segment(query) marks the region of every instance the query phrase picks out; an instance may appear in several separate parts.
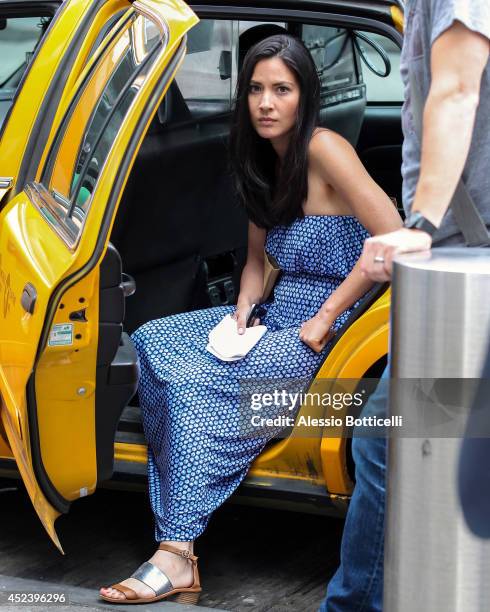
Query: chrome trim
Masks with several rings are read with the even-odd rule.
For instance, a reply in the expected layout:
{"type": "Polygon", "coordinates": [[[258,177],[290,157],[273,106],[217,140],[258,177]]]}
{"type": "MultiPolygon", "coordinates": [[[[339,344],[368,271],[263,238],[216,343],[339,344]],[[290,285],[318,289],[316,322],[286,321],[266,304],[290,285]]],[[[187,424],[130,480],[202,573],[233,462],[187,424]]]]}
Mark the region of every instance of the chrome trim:
{"type": "Polygon", "coordinates": [[[78,233],[78,228],[67,215],[66,203],[61,201],[52,194],[47,191],[41,184],[33,182],[27,185],[24,190],[31,203],[38,209],[46,222],[56,233],[70,250],[74,251],[77,243],[78,233]]]}
{"type": "Polygon", "coordinates": [[[11,177],[0,177],[0,189],[10,189],[13,185],[13,178],[11,177]]]}
{"type": "Polygon", "coordinates": [[[156,23],[160,30],[163,38],[163,46],[166,47],[170,38],[170,32],[169,27],[166,21],[157,12],[153,11],[146,5],[145,5],[138,0],[136,0],[132,3],[132,7],[140,14],[148,18],[156,23]]]}

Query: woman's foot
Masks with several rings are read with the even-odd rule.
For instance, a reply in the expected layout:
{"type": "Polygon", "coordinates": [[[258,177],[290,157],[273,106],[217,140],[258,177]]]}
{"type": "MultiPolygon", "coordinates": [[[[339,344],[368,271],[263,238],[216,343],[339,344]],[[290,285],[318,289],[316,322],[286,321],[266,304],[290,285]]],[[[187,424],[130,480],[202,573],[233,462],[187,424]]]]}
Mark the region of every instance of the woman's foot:
{"type": "MultiPolygon", "coordinates": [[[[154,565],[159,569],[166,574],[175,589],[192,586],[194,581],[193,571],[193,567],[189,560],[185,558],[164,550],[157,550],[148,561],[154,565]]],[[[142,598],[151,598],[155,596],[155,592],[145,584],[138,580],[133,578],[129,578],[119,583],[135,591],[138,596],[142,598]]],[[[123,600],[127,597],[120,591],[110,587],[101,587],[100,594],[106,597],[123,600]]],[[[175,547],[184,550],[192,550],[187,543],[179,542],[168,542],[175,547]]]]}

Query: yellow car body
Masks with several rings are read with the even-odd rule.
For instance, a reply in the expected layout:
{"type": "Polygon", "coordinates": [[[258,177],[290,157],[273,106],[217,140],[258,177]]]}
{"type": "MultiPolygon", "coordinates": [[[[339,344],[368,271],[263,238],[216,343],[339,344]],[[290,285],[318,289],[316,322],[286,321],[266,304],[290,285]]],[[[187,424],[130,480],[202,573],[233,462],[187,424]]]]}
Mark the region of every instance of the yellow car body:
{"type": "MultiPolygon", "coordinates": [[[[0,137],[0,390],[1,409],[0,450],[2,473],[8,474],[15,463],[41,521],[57,546],[61,548],[53,523],[76,499],[93,493],[99,481],[100,453],[110,454],[120,465],[146,465],[146,445],[116,442],[108,435],[103,450],[96,438],[96,404],[100,266],[108,247],[110,233],[124,188],[144,135],[183,59],[187,32],[199,21],[194,12],[180,0],[109,0],[103,3],[69,0],[63,3],[36,54],[15,99],[0,137]],[[139,71],[124,95],[132,97],[93,184],[79,189],[74,204],[69,201],[84,167],[78,156],[83,130],[122,57],[129,57],[139,71]],[[112,26],[101,36],[106,23],[112,26]]],[[[309,496],[321,491],[336,509],[344,508],[353,486],[346,463],[346,439],[321,428],[310,436],[295,435],[269,444],[253,464],[247,480],[265,493],[276,488],[278,501],[289,490],[295,490],[306,508],[309,496]]],[[[332,379],[361,379],[386,356],[388,344],[389,292],[383,291],[337,339],[311,384],[326,385],[332,379]]],[[[401,11],[395,4],[385,9],[392,14],[392,27],[401,29],[401,11]]],[[[300,415],[310,409],[302,406],[300,415]]]]}

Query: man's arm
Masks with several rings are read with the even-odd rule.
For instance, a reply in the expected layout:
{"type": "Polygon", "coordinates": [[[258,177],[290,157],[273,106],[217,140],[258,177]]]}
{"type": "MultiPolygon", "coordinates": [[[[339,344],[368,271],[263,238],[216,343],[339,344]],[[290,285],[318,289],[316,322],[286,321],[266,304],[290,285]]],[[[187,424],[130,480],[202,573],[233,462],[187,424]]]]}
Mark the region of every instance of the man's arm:
{"type": "MultiPolygon", "coordinates": [[[[434,42],[431,52],[431,85],[424,109],[420,176],[416,191],[412,211],[419,211],[438,228],[443,219],[462,173],[469,151],[479,98],[481,79],[490,54],[490,41],[485,37],[469,29],[457,20],[434,42]]],[[[367,240],[361,258],[361,269],[366,276],[377,281],[385,281],[391,278],[392,259],[395,253],[426,250],[431,247],[431,236],[422,230],[403,229],[367,240]],[[375,257],[384,259],[384,263],[374,262],[375,257]]]]}
{"type": "Polygon", "coordinates": [[[455,22],[452,27],[445,32],[434,42],[431,53],[431,64],[432,82],[424,110],[421,165],[420,176],[413,204],[413,210],[418,210],[435,225],[439,226],[446,212],[464,168],[471,142],[476,112],[478,106],[481,78],[488,60],[490,47],[489,40],[465,27],[461,22],[455,22]]]}

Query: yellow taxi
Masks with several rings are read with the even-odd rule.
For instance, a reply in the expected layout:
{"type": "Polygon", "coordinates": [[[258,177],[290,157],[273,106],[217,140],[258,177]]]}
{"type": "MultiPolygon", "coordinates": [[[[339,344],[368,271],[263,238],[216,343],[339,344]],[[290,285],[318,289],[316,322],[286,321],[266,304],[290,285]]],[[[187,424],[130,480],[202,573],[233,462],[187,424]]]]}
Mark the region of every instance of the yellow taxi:
{"type": "MultiPolygon", "coordinates": [[[[99,484],[124,486],[145,479],[146,450],[137,400],[138,364],[129,334],[145,321],[177,312],[235,302],[246,251],[247,219],[235,203],[226,150],[237,72],[248,48],[260,38],[285,29],[302,38],[317,64],[322,87],[320,122],[344,135],[354,145],[370,173],[393,199],[400,202],[401,106],[403,96],[397,68],[404,6],[392,0],[246,1],[233,5],[205,0],[190,6],[179,0],[80,0],[25,2],[0,0],[0,51],[4,60],[0,72],[0,476],[20,474],[42,523],[57,546],[61,549],[54,526],[57,516],[68,511],[73,500],[92,494],[99,484]]],[[[310,436],[295,435],[271,442],[256,460],[237,496],[245,501],[319,512],[343,513],[354,485],[348,438],[319,424],[310,436]]],[[[337,336],[311,384],[326,390],[334,379],[357,380],[377,376],[385,365],[388,340],[389,294],[383,286],[366,297],[337,336]]],[[[314,417],[329,415],[330,406],[314,409],[314,417]]],[[[302,406],[299,416],[313,413],[311,407],[302,406]]]]}

